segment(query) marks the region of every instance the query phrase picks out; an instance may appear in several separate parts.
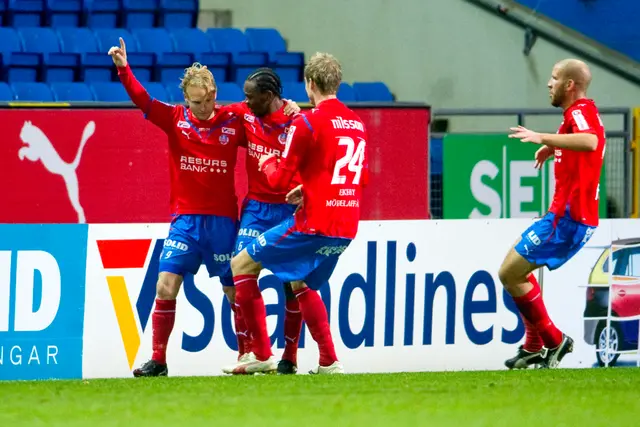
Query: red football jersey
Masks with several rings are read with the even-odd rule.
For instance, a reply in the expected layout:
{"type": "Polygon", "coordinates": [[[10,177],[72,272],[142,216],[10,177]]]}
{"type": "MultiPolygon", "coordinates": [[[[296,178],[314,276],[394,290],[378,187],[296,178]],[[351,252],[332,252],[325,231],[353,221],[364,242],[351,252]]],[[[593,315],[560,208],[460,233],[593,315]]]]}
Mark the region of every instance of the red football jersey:
{"type": "Polygon", "coordinates": [[[135,104],[145,112],[146,118],[163,130],[167,134],[169,145],[170,203],[172,214],[199,214],[224,216],[237,219],[238,213],[234,171],[237,155],[237,146],[246,144],[244,130],[240,118],[233,113],[216,107],[217,112],[211,120],[201,121],[192,115],[190,110],[182,105],[170,105],[151,98],[133,75],[129,67],[118,69],[118,73],[123,84],[135,104]]]}
{"type": "Polygon", "coordinates": [[[296,174],[288,187],[283,190],[273,188],[268,182],[266,177],[258,168],[259,159],[265,154],[273,154],[279,158],[284,150],[289,127],[295,117],[284,115],[284,106],[274,113],[261,117],[255,116],[244,102],[230,105],[224,108],[232,111],[240,117],[244,124],[247,143],[246,169],[248,180],[248,191],[247,198],[267,203],[286,203],[285,198],[288,192],[300,184],[300,176],[296,174]]]}
{"type": "Polygon", "coordinates": [[[579,151],[555,148],[554,155],[555,191],[550,211],[560,216],[564,215],[568,207],[570,217],[576,221],[591,226],[597,226],[599,222],[599,216],[598,212],[599,202],[600,177],[602,168],[606,142],[604,127],[597,108],[593,100],[585,99],[579,99],[564,112],[564,120],[557,133],[563,134],[590,133],[596,135],[598,139],[597,148],[593,151],[579,151]]]}
{"type": "Polygon", "coordinates": [[[299,171],[303,186],[304,200],[302,208],[295,214],[295,231],[311,234],[319,234],[333,237],[354,238],[357,232],[360,215],[361,192],[368,178],[366,148],[367,135],[364,125],[358,115],[336,99],[330,99],[322,102],[310,112],[297,116],[290,128],[284,153],[280,162],[273,158],[266,162],[263,168],[271,185],[280,188],[287,186],[295,173],[299,171]]]}

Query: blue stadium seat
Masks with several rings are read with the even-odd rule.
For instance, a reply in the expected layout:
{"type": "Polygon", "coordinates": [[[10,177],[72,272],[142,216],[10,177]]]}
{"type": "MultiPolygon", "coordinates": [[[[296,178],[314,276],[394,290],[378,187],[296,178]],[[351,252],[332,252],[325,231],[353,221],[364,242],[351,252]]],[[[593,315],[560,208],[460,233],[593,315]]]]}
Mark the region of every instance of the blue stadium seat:
{"type": "Polygon", "coordinates": [[[89,87],[85,83],[75,82],[70,83],[51,83],[50,87],[54,97],[55,101],[80,102],[89,102],[94,101],[94,97],[89,87]]]}
{"type": "Polygon", "coordinates": [[[181,28],[196,27],[199,5],[197,0],[160,0],[159,21],[159,26],[167,28],[181,28]]]}
{"type": "Polygon", "coordinates": [[[0,79],[10,82],[32,82],[36,81],[41,67],[42,61],[41,55],[36,53],[26,53],[22,52],[22,42],[17,32],[13,28],[0,27],[0,63],[2,66],[0,79]]]}
{"type": "Polygon", "coordinates": [[[166,84],[165,88],[169,96],[170,102],[178,104],[179,103],[184,103],[184,95],[182,89],[176,84],[166,84]]]}
{"type": "Polygon", "coordinates": [[[131,101],[126,91],[121,83],[111,82],[97,82],[95,83],[91,83],[91,89],[94,95],[95,101],[110,102],[120,102],[131,101]]]}
{"type": "Polygon", "coordinates": [[[213,52],[211,41],[204,32],[196,28],[182,28],[180,29],[175,29],[170,32],[170,37],[173,42],[175,52],[189,52],[195,55],[203,53],[213,52]]]}
{"type": "Polygon", "coordinates": [[[353,102],[357,101],[356,95],[354,90],[352,86],[347,83],[343,82],[340,85],[337,95],[338,99],[344,102],[353,102]]]}
{"type": "Polygon", "coordinates": [[[160,83],[155,82],[145,83],[145,88],[151,97],[163,102],[167,102],[167,103],[171,102],[169,95],[166,90],[164,86],[160,83]]]}
{"type": "Polygon", "coordinates": [[[243,83],[247,76],[257,68],[268,65],[268,58],[266,52],[251,52],[246,35],[237,28],[211,28],[207,30],[207,35],[212,41],[215,52],[229,53],[232,57],[232,63],[230,71],[231,76],[228,80],[241,84],[243,83]]]}
{"type": "Polygon", "coordinates": [[[8,84],[3,82],[0,82],[0,101],[12,101],[14,100],[14,96],[13,92],[8,84]]]}
{"type": "Polygon", "coordinates": [[[120,0],[84,0],[83,14],[84,16],[83,20],[86,26],[92,28],[116,28],[120,22],[120,15],[121,13],[120,0]]]}
{"type": "Polygon", "coordinates": [[[357,101],[362,102],[391,102],[394,100],[392,94],[386,85],[382,82],[354,82],[353,87],[356,94],[357,101]]]}
{"type": "Polygon", "coordinates": [[[305,88],[305,84],[300,82],[290,82],[288,83],[283,83],[283,98],[290,99],[298,103],[303,102],[310,102],[305,88]]]}
{"type": "Polygon", "coordinates": [[[15,95],[15,100],[20,101],[32,101],[53,102],[54,100],[52,93],[47,84],[39,82],[16,82],[11,85],[13,91],[15,95]]]}
{"type": "Polygon", "coordinates": [[[267,52],[271,55],[277,52],[287,52],[286,43],[284,39],[276,29],[272,28],[247,28],[245,31],[251,50],[259,52],[267,52]]]}
{"type": "Polygon", "coordinates": [[[49,27],[79,27],[81,23],[82,7],[82,0],[46,0],[46,21],[49,27]]]}
{"type": "MultiPolygon", "coordinates": [[[[137,73],[136,76],[139,80],[147,81],[151,80],[152,73],[156,63],[155,54],[152,52],[140,52],[137,40],[126,29],[108,29],[104,28],[94,30],[99,52],[106,54],[111,46],[119,46],[119,36],[125,40],[127,51],[127,59],[132,69],[137,73]]],[[[111,63],[109,63],[109,77],[116,70],[111,63]]],[[[111,76],[110,78],[106,80],[111,80],[111,76]]]]}
{"type": "Polygon", "coordinates": [[[87,28],[59,28],[57,31],[60,41],[61,51],[68,53],[76,53],[80,54],[80,66],[79,81],[107,81],[111,80],[113,64],[111,58],[104,52],[99,51],[94,32],[87,28]]]}
{"type": "Polygon", "coordinates": [[[230,60],[230,54],[226,53],[213,52],[211,53],[204,53],[196,54],[195,59],[202,64],[207,66],[213,74],[216,82],[224,82],[228,81],[229,70],[231,61],[230,60]]]}
{"type": "Polygon", "coordinates": [[[237,85],[233,83],[219,83],[217,89],[217,94],[216,99],[220,102],[242,102],[245,98],[243,90],[237,85]]]}
{"type": "Polygon", "coordinates": [[[154,28],[156,21],[156,13],[158,10],[158,0],[122,0],[123,16],[122,14],[123,20],[122,27],[130,29],[149,28],[154,28]]]}
{"type": "Polygon", "coordinates": [[[37,27],[42,25],[44,16],[44,0],[9,0],[8,7],[9,22],[14,27],[37,27]]]}
{"type": "Polygon", "coordinates": [[[80,63],[80,55],[76,53],[62,53],[60,47],[58,36],[51,28],[43,28],[35,27],[33,28],[22,28],[18,32],[23,42],[24,52],[41,53],[43,66],[42,71],[43,80],[48,82],[57,81],[74,81],[79,69],[80,63]]]}
{"type": "Polygon", "coordinates": [[[174,52],[174,44],[169,34],[165,29],[158,28],[133,30],[133,36],[138,41],[139,52],[150,52],[156,54],[157,60],[154,75],[154,81],[159,81],[164,82],[173,80],[174,76],[178,73],[182,74],[183,70],[193,63],[193,54],[186,52],[174,52]]]}

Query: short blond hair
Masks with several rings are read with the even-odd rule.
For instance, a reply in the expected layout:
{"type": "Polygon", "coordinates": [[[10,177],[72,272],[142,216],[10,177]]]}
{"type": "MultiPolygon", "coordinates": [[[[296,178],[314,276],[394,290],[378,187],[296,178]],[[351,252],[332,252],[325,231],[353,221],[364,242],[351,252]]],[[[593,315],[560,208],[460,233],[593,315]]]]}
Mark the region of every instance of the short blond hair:
{"type": "Polygon", "coordinates": [[[181,79],[180,87],[186,95],[186,88],[190,86],[198,87],[204,89],[208,92],[215,91],[216,87],[215,78],[209,69],[205,66],[197,62],[185,69],[184,75],[181,79]]]}
{"type": "Polygon", "coordinates": [[[332,55],[328,53],[322,53],[318,52],[312,56],[306,65],[304,71],[305,80],[314,82],[319,91],[323,95],[333,95],[337,93],[342,79],[342,69],[338,60],[332,55]]]}

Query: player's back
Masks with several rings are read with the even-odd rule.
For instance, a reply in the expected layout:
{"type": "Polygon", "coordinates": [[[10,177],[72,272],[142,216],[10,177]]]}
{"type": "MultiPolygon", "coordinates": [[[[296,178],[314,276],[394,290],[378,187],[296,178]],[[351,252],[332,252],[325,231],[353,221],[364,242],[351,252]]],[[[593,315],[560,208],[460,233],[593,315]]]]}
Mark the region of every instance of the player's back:
{"type": "Polygon", "coordinates": [[[321,102],[318,107],[305,115],[307,124],[313,133],[313,140],[305,158],[300,167],[300,174],[304,189],[304,205],[297,215],[297,223],[305,226],[306,231],[337,237],[354,238],[357,232],[360,215],[361,190],[367,176],[365,151],[367,137],[364,125],[360,117],[337,99],[331,99],[321,102]]]}

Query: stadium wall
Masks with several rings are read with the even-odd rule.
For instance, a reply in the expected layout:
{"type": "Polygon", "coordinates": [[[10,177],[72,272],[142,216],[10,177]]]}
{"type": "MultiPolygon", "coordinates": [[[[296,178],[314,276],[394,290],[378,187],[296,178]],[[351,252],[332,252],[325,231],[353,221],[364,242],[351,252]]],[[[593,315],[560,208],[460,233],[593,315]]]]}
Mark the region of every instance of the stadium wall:
{"type": "MultiPolygon", "coordinates": [[[[501,260],[518,234],[531,222],[527,219],[499,220],[403,221],[362,222],[357,238],[345,252],[322,295],[330,313],[332,331],[339,356],[350,373],[463,370],[499,370],[523,338],[523,326],[513,302],[500,287],[497,274],[501,260]]],[[[130,376],[131,369],[151,356],[151,322],[158,258],[169,224],[75,224],[23,225],[0,224],[0,379],[97,378],[130,376]]],[[[217,279],[209,279],[203,268],[194,276],[188,276],[178,298],[176,325],[168,345],[170,375],[218,375],[222,366],[236,359],[231,312],[217,279]]],[[[560,270],[543,273],[542,282],[549,311],[556,324],[575,339],[575,350],[562,362],[565,368],[586,368],[597,366],[592,337],[602,323],[582,318],[589,293],[584,287],[607,278],[601,256],[615,239],[640,238],[640,222],[632,220],[604,220],[586,247],[560,270]]],[[[282,327],[285,298],[281,287],[267,271],[262,273],[260,283],[267,306],[268,323],[276,356],[283,346],[282,327]]],[[[317,349],[305,329],[299,357],[300,372],[305,372],[317,362],[317,349]]],[[[617,278],[631,287],[618,288],[616,298],[624,298],[625,288],[628,305],[638,311],[638,278],[617,278]]],[[[637,339],[638,316],[625,327],[619,342],[637,339]]],[[[617,364],[629,364],[630,356],[623,356],[617,364]]]]}
{"type": "MultiPolygon", "coordinates": [[[[131,223],[164,222],[170,220],[169,197],[168,149],[166,134],[144,119],[142,112],[127,105],[94,105],[65,108],[63,104],[58,106],[0,109],[0,126],[2,130],[0,181],[0,193],[4,196],[0,205],[0,223],[131,223]],[[72,167],[75,158],[79,162],[72,167]]],[[[354,107],[367,127],[369,135],[368,148],[370,178],[362,208],[362,218],[370,220],[411,219],[429,219],[429,136],[430,108],[422,104],[395,104],[382,107],[370,104],[366,107],[354,107]],[[407,194],[399,189],[411,189],[411,204],[406,204],[407,194]],[[398,141],[402,141],[402,150],[397,149],[398,141]]],[[[240,205],[247,190],[244,150],[239,150],[236,172],[236,185],[240,205]]],[[[186,168],[205,168],[194,164],[182,164],[186,168]]]]}
{"type": "MultiPolygon", "coordinates": [[[[304,51],[307,57],[315,51],[330,51],[343,61],[345,81],[381,80],[388,84],[399,100],[427,102],[437,108],[540,108],[550,106],[546,86],[553,64],[559,60],[574,55],[539,39],[530,55],[523,56],[524,34],[521,29],[460,0],[404,0],[401,7],[393,0],[338,0],[314,1],[280,0],[276,3],[260,0],[201,0],[201,9],[231,10],[233,14],[233,27],[276,27],[288,41],[290,50],[304,51]]],[[[640,88],[599,67],[593,66],[594,79],[590,94],[602,107],[635,106],[640,98],[640,88]]]]}

